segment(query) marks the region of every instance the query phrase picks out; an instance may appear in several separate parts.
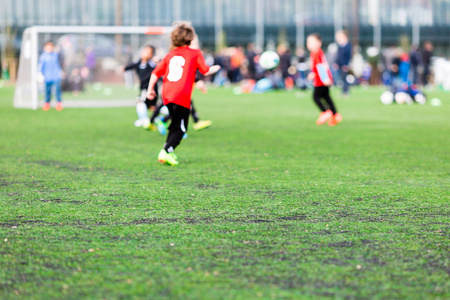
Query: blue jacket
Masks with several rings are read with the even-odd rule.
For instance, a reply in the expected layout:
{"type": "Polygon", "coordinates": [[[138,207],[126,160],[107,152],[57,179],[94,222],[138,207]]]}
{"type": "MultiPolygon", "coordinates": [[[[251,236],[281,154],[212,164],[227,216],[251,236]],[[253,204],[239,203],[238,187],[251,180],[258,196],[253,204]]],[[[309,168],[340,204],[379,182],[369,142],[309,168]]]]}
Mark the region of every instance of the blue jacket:
{"type": "Polygon", "coordinates": [[[336,58],[336,64],[340,67],[344,66],[348,66],[350,62],[352,55],[352,48],[350,43],[349,41],[346,45],[342,46],[339,45],[338,50],[338,52],[336,58]]]}
{"type": "Polygon", "coordinates": [[[38,71],[43,74],[44,78],[45,78],[45,82],[51,82],[60,81],[61,79],[61,74],[62,72],[61,67],[59,61],[59,54],[55,52],[47,53],[49,52],[43,52],[40,57],[39,62],[38,71]]]}

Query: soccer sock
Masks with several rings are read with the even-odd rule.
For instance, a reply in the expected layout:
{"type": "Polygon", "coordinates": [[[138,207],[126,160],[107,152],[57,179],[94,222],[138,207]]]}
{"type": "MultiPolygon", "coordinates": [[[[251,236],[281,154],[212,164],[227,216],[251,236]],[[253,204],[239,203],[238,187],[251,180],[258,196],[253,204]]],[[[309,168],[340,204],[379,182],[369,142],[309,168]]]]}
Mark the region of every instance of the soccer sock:
{"type": "Polygon", "coordinates": [[[329,108],[333,113],[334,114],[338,113],[337,112],[337,111],[333,102],[329,94],[328,94],[324,96],[324,98],[329,107],[329,108]]]}
{"type": "Polygon", "coordinates": [[[161,120],[165,123],[166,123],[171,119],[170,115],[166,115],[168,116],[166,116],[161,120]]]}
{"type": "Polygon", "coordinates": [[[156,117],[158,116],[161,109],[163,105],[164,104],[159,104],[161,105],[157,105],[155,108],[155,110],[154,110],[150,119],[150,122],[153,124],[155,120],[156,117]]]}
{"type": "Polygon", "coordinates": [[[146,104],[142,102],[138,102],[140,103],[137,103],[136,108],[137,114],[139,119],[143,119],[148,118],[148,110],[146,104]]]}
{"type": "Polygon", "coordinates": [[[318,95],[314,94],[314,98],[313,96],[314,101],[321,111],[324,112],[326,111],[326,109],[322,102],[320,97],[318,95]]]}
{"type": "Polygon", "coordinates": [[[169,131],[164,149],[169,153],[174,151],[174,150],[180,143],[183,137],[187,130],[188,126],[189,117],[190,109],[171,103],[167,105],[169,112],[169,114],[172,120],[169,127],[169,131]]]}
{"type": "Polygon", "coordinates": [[[164,150],[169,153],[173,152],[175,148],[179,145],[183,137],[184,133],[181,129],[176,129],[178,130],[169,130],[169,132],[166,143],[164,146],[164,150]]]}

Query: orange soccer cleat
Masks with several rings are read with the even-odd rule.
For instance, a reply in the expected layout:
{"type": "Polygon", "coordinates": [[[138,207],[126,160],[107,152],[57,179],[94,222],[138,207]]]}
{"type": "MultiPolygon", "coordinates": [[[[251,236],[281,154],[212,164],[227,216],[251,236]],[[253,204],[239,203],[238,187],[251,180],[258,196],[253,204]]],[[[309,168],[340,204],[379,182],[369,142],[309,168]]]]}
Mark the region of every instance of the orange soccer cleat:
{"type": "Polygon", "coordinates": [[[57,102],[55,108],[57,111],[62,111],[63,110],[63,106],[62,102],[57,102]]]}
{"type": "Polygon", "coordinates": [[[334,126],[338,124],[342,121],[342,116],[338,113],[336,113],[336,114],[332,116],[332,119],[331,117],[328,123],[329,126],[334,126]]]}
{"type": "Polygon", "coordinates": [[[331,110],[326,110],[328,111],[322,112],[319,116],[319,117],[316,122],[317,125],[321,125],[328,121],[329,119],[333,117],[333,114],[331,110]]]}
{"type": "Polygon", "coordinates": [[[43,108],[42,106],[43,111],[47,111],[50,110],[50,103],[46,103],[48,102],[44,103],[43,108]]]}

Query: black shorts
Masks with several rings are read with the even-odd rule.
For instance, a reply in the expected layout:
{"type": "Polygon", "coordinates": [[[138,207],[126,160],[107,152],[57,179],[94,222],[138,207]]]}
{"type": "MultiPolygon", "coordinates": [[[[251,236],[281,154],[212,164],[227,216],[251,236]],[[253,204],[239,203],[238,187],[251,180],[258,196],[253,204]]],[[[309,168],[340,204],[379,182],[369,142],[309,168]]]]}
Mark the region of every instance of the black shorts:
{"type": "Polygon", "coordinates": [[[313,96],[315,98],[320,98],[329,97],[330,95],[330,90],[328,86],[317,86],[319,87],[314,87],[313,96]]]}
{"type": "Polygon", "coordinates": [[[148,109],[149,108],[153,106],[156,106],[158,98],[158,93],[156,89],[156,97],[152,100],[148,99],[147,96],[147,89],[141,89],[139,98],[142,103],[143,101],[146,105],[148,109]]]}
{"type": "Polygon", "coordinates": [[[147,98],[146,97],[145,103],[148,109],[149,108],[153,106],[156,106],[157,102],[157,98],[156,97],[152,100],[151,100],[147,98]]]}
{"type": "Polygon", "coordinates": [[[170,103],[166,105],[169,111],[169,112],[171,119],[171,123],[169,127],[170,132],[171,131],[176,131],[180,130],[184,133],[186,133],[187,132],[188,124],[190,113],[190,109],[184,107],[173,103],[170,103]]]}

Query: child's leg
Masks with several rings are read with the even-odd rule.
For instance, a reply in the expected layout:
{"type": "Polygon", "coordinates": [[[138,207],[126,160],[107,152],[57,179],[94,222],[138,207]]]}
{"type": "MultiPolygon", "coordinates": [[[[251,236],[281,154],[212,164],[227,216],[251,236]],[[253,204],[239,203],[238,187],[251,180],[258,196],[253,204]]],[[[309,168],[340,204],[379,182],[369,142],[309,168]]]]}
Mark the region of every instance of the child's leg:
{"type": "Polygon", "coordinates": [[[58,81],[54,83],[55,85],[55,94],[57,101],[57,102],[61,102],[62,100],[61,83],[61,81],[58,81]]]}
{"type": "Polygon", "coordinates": [[[144,101],[147,108],[149,110],[153,112],[154,112],[156,108],[157,100],[156,98],[152,100],[148,99],[147,100],[146,96],[144,101]]]}
{"type": "Polygon", "coordinates": [[[46,82],[46,86],[45,101],[46,103],[50,103],[52,90],[53,82],[46,82]]]}
{"type": "MultiPolygon", "coordinates": [[[[150,120],[151,123],[154,123],[156,119],[160,113],[161,110],[164,106],[165,105],[161,102],[155,106],[151,117],[150,120]]],[[[167,123],[169,119],[170,121],[170,115],[168,115],[161,119],[165,123],[167,123]]]]}
{"type": "Polygon", "coordinates": [[[187,131],[190,111],[190,109],[171,103],[170,102],[167,106],[172,120],[169,129],[169,133],[166,142],[164,146],[164,150],[168,153],[172,153],[182,140],[183,136],[187,131]]]}
{"type": "Polygon", "coordinates": [[[319,87],[315,87],[314,92],[314,100],[315,102],[321,110],[322,111],[319,116],[316,122],[317,125],[321,125],[328,121],[333,115],[334,114],[332,110],[334,109],[334,106],[331,100],[330,102],[326,100],[327,104],[328,108],[322,103],[321,99],[327,99],[332,100],[329,96],[329,88],[325,86],[321,86],[319,87]],[[330,104],[331,102],[331,106],[328,106],[330,104]]]}
{"type": "Polygon", "coordinates": [[[143,120],[148,118],[148,109],[145,103],[141,102],[138,102],[136,105],[136,110],[139,120],[143,120]]]}
{"type": "Polygon", "coordinates": [[[146,98],[146,95],[145,98],[145,103],[144,101],[146,108],[146,118],[144,119],[144,123],[143,125],[144,127],[152,130],[156,129],[155,127],[151,125],[152,123],[149,117],[149,115],[148,111],[151,111],[153,115],[153,113],[155,109],[157,101],[157,99],[155,99],[151,100],[146,98]]]}
{"type": "Polygon", "coordinates": [[[193,103],[191,99],[191,115],[194,121],[194,123],[198,123],[200,120],[198,115],[196,111],[193,103]]]}
{"type": "Polygon", "coordinates": [[[337,113],[337,111],[333,102],[330,95],[329,88],[330,87],[324,87],[326,88],[324,92],[323,97],[327,104],[329,108],[333,113],[333,115],[337,113]]]}
{"type": "Polygon", "coordinates": [[[323,86],[319,87],[314,87],[313,98],[315,103],[319,108],[322,112],[325,112],[327,110],[325,106],[323,104],[321,100],[324,96],[324,91],[323,86]]]}
{"type": "Polygon", "coordinates": [[[136,106],[136,110],[138,118],[138,121],[135,122],[135,126],[139,126],[138,127],[143,125],[142,122],[143,120],[148,119],[148,105],[146,101],[146,95],[147,91],[146,89],[142,89],[140,92],[140,94],[137,100],[136,106]],[[141,120],[141,122],[137,122],[140,120],[141,120]]]}
{"type": "Polygon", "coordinates": [[[157,129],[161,135],[166,135],[167,130],[166,125],[169,116],[165,116],[164,118],[156,120],[156,119],[160,113],[161,109],[164,107],[163,103],[161,103],[155,107],[152,115],[150,119],[150,123],[152,124],[156,124],[157,128],[157,129]]]}
{"type": "Polygon", "coordinates": [[[162,107],[164,106],[163,103],[160,103],[160,104],[156,106],[150,119],[150,122],[153,124],[156,118],[159,114],[162,107]]]}

